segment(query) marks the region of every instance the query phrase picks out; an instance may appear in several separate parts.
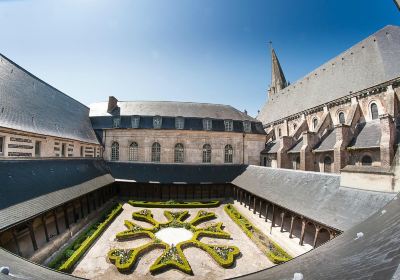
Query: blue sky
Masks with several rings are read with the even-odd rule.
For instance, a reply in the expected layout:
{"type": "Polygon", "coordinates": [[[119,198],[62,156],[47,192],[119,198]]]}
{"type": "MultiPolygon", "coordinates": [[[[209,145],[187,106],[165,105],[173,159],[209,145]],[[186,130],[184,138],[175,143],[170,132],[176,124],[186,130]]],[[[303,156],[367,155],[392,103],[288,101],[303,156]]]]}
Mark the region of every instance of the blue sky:
{"type": "Polygon", "coordinates": [[[294,82],[326,61],[388,24],[400,25],[400,14],[392,0],[287,0],[125,0],[47,0],[0,0],[0,52],[40,78],[86,105],[98,101],[106,101],[109,95],[114,95],[120,100],[173,100],[229,104],[241,110],[247,109],[253,117],[266,100],[266,90],[270,82],[270,60],[267,41],[272,41],[288,80],[294,82]]]}

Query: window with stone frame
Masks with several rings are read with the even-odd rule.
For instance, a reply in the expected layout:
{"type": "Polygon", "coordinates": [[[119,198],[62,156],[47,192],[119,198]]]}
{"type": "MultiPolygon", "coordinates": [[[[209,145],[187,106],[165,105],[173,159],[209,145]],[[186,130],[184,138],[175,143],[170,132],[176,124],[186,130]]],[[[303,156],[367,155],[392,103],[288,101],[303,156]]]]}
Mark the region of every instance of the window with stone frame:
{"type": "Polygon", "coordinates": [[[344,112],[340,112],[338,116],[339,120],[340,125],[341,124],[344,124],[345,122],[345,116],[344,112]]]}
{"type": "Polygon", "coordinates": [[[129,161],[138,161],[138,146],[137,142],[132,142],[129,147],[128,158],[129,161]]]}
{"type": "Polygon", "coordinates": [[[251,131],[251,122],[249,121],[243,121],[243,129],[245,133],[250,133],[251,131]]]}
{"type": "Polygon", "coordinates": [[[229,144],[225,146],[224,161],[226,163],[233,163],[233,147],[229,144]]]}
{"type": "Polygon", "coordinates": [[[182,117],[176,117],[175,120],[175,128],[178,129],[184,129],[184,118],[182,117]]]}
{"type": "Polygon", "coordinates": [[[203,144],[202,157],[202,162],[205,163],[211,163],[212,155],[212,150],[211,145],[207,144],[205,144],[204,146],[203,144]]]}
{"type": "Polygon", "coordinates": [[[363,166],[371,166],[372,164],[372,160],[371,156],[367,155],[364,155],[362,158],[361,162],[363,166]]]}
{"type": "Polygon", "coordinates": [[[160,116],[157,116],[153,117],[153,128],[158,129],[160,129],[162,126],[162,117],[160,116]]]}
{"type": "Polygon", "coordinates": [[[113,142],[111,146],[111,160],[114,161],[118,161],[119,159],[119,143],[117,142],[113,142]]]}
{"type": "Polygon", "coordinates": [[[174,151],[174,162],[177,163],[183,163],[184,161],[184,148],[183,144],[179,143],[178,142],[175,146],[174,151]]]}
{"type": "Polygon", "coordinates": [[[371,119],[374,120],[379,118],[379,112],[378,107],[376,103],[371,103],[370,107],[371,119]]]}
{"type": "Polygon", "coordinates": [[[206,130],[212,130],[212,120],[210,119],[203,119],[203,129],[206,130]]]}
{"type": "Polygon", "coordinates": [[[132,116],[131,119],[131,127],[134,128],[139,128],[140,122],[140,117],[138,116],[132,116]]]}
{"type": "Polygon", "coordinates": [[[233,121],[231,120],[224,120],[225,130],[226,131],[233,131],[233,121]]]}
{"type": "Polygon", "coordinates": [[[119,117],[114,117],[113,120],[113,128],[119,128],[120,126],[121,118],[119,117]]]}
{"type": "Polygon", "coordinates": [[[158,142],[154,142],[152,146],[151,155],[151,161],[154,162],[160,162],[161,160],[161,146],[158,142]]]}
{"type": "Polygon", "coordinates": [[[1,137],[0,135],[0,156],[4,156],[4,151],[5,141],[5,137],[1,137]]]}
{"type": "Polygon", "coordinates": [[[313,128],[315,131],[318,125],[318,120],[319,119],[315,118],[313,120],[313,128]]]}

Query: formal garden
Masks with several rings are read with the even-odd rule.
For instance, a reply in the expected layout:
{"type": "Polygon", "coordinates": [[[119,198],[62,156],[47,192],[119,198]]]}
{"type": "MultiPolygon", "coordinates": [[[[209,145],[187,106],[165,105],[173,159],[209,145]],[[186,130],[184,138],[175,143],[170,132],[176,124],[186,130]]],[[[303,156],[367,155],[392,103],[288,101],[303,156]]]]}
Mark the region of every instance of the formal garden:
{"type": "Polygon", "coordinates": [[[52,268],[81,277],[93,279],[99,278],[124,279],[131,277],[136,277],[146,279],[156,278],[165,279],[183,279],[194,277],[194,279],[219,278],[229,278],[252,272],[278,264],[291,259],[289,255],[278,245],[266,236],[231,204],[223,204],[219,201],[186,202],[170,201],[157,202],[132,200],[125,203],[117,203],[102,212],[98,219],[75,237],[73,241],[60,252],[49,265],[52,268]]]}

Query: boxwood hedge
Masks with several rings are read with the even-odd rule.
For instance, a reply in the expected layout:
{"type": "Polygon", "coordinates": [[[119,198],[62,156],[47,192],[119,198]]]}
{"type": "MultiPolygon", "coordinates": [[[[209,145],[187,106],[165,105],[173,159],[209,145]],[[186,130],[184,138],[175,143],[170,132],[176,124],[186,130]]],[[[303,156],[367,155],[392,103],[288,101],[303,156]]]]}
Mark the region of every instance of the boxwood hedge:
{"type": "Polygon", "coordinates": [[[66,248],[53,259],[48,265],[48,267],[59,270],[65,272],[70,272],[75,264],[76,264],[81,257],[90,247],[93,243],[101,234],[107,227],[122,211],[122,204],[116,204],[104,211],[103,211],[99,219],[93,224],[84,231],[77,237],[73,243],[66,248]]]}
{"type": "Polygon", "coordinates": [[[224,208],[225,211],[232,219],[243,231],[251,240],[253,240],[273,263],[278,264],[288,261],[293,258],[289,254],[284,251],[280,246],[271,240],[257,228],[249,221],[231,204],[227,204],[224,208]],[[263,240],[260,239],[259,236],[263,236],[263,240]]]}
{"type": "Polygon", "coordinates": [[[128,203],[135,207],[154,208],[208,208],[217,207],[219,206],[221,202],[217,200],[207,201],[176,201],[172,200],[168,201],[142,201],[130,200],[128,203]]]}

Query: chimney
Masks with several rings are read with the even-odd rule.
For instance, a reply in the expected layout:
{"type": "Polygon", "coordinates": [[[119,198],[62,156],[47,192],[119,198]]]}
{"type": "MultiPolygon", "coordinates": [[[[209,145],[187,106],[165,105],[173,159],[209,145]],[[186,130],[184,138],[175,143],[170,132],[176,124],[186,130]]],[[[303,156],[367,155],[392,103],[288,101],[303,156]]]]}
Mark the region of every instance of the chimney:
{"type": "Polygon", "coordinates": [[[109,96],[109,98],[107,112],[111,114],[114,110],[114,109],[118,107],[117,102],[119,101],[113,96],[109,96]]]}

